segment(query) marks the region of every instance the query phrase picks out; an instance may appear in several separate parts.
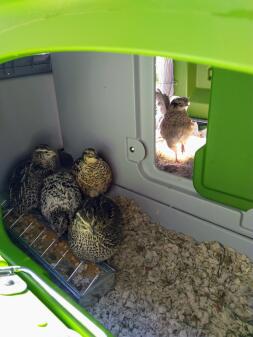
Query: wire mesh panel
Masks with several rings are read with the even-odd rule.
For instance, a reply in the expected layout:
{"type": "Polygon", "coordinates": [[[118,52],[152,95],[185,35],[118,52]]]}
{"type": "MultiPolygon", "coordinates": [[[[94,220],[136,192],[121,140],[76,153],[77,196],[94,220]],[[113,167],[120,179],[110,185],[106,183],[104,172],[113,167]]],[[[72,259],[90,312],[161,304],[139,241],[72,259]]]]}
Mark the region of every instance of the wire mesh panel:
{"type": "Polygon", "coordinates": [[[52,71],[51,59],[50,54],[42,53],[44,54],[40,54],[22,58],[4,63],[0,65],[0,80],[14,78],[34,75],[53,72],[52,71]]]}

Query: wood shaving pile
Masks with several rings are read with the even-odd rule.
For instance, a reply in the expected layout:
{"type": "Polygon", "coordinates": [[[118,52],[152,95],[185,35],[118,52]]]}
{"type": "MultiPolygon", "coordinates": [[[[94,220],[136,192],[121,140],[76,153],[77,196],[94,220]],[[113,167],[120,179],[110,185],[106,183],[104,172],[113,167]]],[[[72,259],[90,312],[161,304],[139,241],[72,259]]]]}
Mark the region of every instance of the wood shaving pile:
{"type": "Polygon", "coordinates": [[[123,197],[118,197],[114,199],[122,209],[124,220],[124,239],[117,252],[110,262],[118,271],[115,289],[102,298],[89,311],[116,336],[121,337],[237,337],[248,337],[253,336],[253,266],[251,261],[245,256],[228,247],[223,247],[219,242],[206,242],[198,243],[189,236],[171,231],[151,222],[148,216],[132,201],[123,197]]]}
{"type": "Polygon", "coordinates": [[[194,158],[196,151],[204,145],[206,141],[205,135],[206,133],[206,128],[204,133],[197,131],[197,135],[190,136],[185,145],[185,153],[178,152],[178,162],[175,161],[175,154],[168,146],[165,140],[160,137],[156,137],[156,148],[155,163],[157,167],[161,170],[171,173],[178,176],[184,177],[190,179],[192,178],[193,170],[193,164],[194,158]]]}
{"type": "Polygon", "coordinates": [[[158,169],[171,173],[175,175],[191,179],[193,174],[193,158],[186,160],[188,161],[182,162],[175,162],[175,160],[168,159],[162,152],[157,152],[156,155],[155,159],[155,163],[158,169]]]}

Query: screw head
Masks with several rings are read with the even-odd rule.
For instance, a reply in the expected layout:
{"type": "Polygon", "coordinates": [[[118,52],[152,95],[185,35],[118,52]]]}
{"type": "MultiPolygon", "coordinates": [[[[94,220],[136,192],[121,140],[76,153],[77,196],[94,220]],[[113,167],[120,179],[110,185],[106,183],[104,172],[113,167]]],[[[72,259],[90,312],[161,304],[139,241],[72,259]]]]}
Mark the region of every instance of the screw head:
{"type": "Polygon", "coordinates": [[[16,283],[12,280],[10,279],[6,281],[4,285],[7,286],[11,286],[15,284],[16,283]]]}
{"type": "Polygon", "coordinates": [[[129,148],[130,152],[134,153],[135,152],[135,148],[132,146],[129,148]]]}

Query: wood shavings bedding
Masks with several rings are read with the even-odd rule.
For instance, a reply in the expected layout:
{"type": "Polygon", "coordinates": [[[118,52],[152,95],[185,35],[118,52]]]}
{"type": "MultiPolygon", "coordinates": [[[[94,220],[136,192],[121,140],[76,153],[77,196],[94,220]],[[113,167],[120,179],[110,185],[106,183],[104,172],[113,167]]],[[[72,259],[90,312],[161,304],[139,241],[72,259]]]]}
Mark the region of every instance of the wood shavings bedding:
{"type": "Polygon", "coordinates": [[[252,262],[245,256],[217,242],[206,242],[198,243],[190,237],[164,228],[158,224],[152,223],[147,215],[132,201],[123,197],[114,198],[121,208],[124,218],[124,239],[117,252],[109,262],[118,270],[115,289],[102,298],[97,304],[89,308],[90,312],[116,336],[121,337],[245,337],[253,336],[253,269],[252,262]]]}
{"type": "Polygon", "coordinates": [[[157,137],[156,140],[156,150],[155,163],[157,167],[161,170],[166,171],[175,175],[183,177],[190,179],[192,178],[193,170],[194,158],[196,151],[204,145],[207,139],[203,136],[196,136],[192,135],[194,136],[190,136],[185,146],[185,151],[183,154],[179,152],[178,157],[178,162],[175,162],[175,154],[167,145],[164,139],[157,137]]]}

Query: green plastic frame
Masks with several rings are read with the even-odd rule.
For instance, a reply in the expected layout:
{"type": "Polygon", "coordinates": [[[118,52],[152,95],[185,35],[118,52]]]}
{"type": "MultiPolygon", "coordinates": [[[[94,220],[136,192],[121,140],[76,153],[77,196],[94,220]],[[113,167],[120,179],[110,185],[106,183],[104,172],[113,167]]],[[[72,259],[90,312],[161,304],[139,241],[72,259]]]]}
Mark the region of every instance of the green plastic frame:
{"type": "MultiPolygon", "coordinates": [[[[252,41],[253,31],[253,2],[249,0],[220,1],[180,0],[176,1],[168,0],[71,0],[2,0],[0,4],[0,62],[5,62],[23,56],[45,52],[78,51],[91,51],[139,54],[151,56],[164,56],[183,61],[199,64],[206,64],[221,68],[253,74],[253,45],[252,41]]],[[[49,284],[64,296],[68,296],[52,283],[45,271],[12,243],[6,234],[1,219],[0,224],[0,253],[10,264],[21,264],[34,270],[49,284]]],[[[52,298],[50,298],[36,285],[32,281],[27,279],[35,293],[69,325],[84,336],[91,336],[74,318],[67,315],[63,308],[56,306],[52,298]]],[[[85,310],[74,303],[71,298],[67,298],[86,315],[92,319],[85,310]]]]}
{"type": "Polygon", "coordinates": [[[56,1],[46,0],[2,0],[0,6],[0,61],[5,61],[27,55],[43,52],[76,51],[96,51],[139,54],[154,56],[166,56],[176,59],[198,64],[206,64],[227,69],[245,72],[253,74],[253,46],[252,42],[253,30],[253,2],[249,0],[222,1],[218,0],[207,1],[193,0],[189,1],[185,0],[123,0],[119,1],[111,0],[60,0],[56,1]]]}

